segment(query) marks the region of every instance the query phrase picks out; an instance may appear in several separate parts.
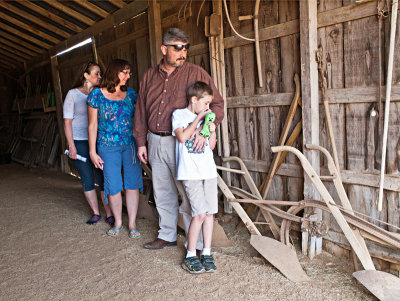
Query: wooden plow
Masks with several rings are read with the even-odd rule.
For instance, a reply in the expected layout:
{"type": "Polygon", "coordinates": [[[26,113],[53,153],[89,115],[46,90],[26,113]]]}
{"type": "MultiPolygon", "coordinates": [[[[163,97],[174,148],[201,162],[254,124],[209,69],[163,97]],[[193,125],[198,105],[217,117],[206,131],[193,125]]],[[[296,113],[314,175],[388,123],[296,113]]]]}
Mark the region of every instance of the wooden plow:
{"type": "MultiPolygon", "coordinates": [[[[288,278],[293,281],[306,281],[310,280],[300,266],[290,238],[291,223],[299,223],[303,231],[308,231],[313,236],[321,237],[328,233],[328,226],[322,221],[316,221],[311,218],[296,215],[305,209],[321,209],[332,214],[339,225],[361,263],[364,269],[368,271],[368,281],[361,282],[369,289],[368,283],[374,283],[374,287],[380,286],[390,291],[390,295],[399,293],[391,290],[393,285],[388,286],[381,276],[382,272],[376,271],[364,240],[367,239],[400,250],[400,236],[386,230],[360,217],[356,216],[352,209],[341,180],[332,158],[328,151],[323,147],[311,145],[306,145],[307,148],[320,151],[326,156],[328,163],[329,176],[319,176],[302,153],[295,148],[287,146],[272,147],[272,151],[277,153],[285,151],[293,153],[299,159],[304,170],[311,180],[322,197],[323,201],[315,200],[304,200],[296,202],[272,200],[264,200],[261,196],[244,163],[239,157],[222,158],[224,162],[236,162],[240,169],[225,168],[217,166],[218,169],[242,175],[250,192],[240,188],[232,186],[228,187],[220,177],[218,177],[218,186],[236,211],[246,227],[252,235],[250,243],[272,264],[288,278]],[[259,208],[261,214],[265,218],[265,222],[252,221],[240,203],[250,203],[259,208]],[[341,204],[336,204],[321,180],[332,180],[339,196],[341,204]],[[257,226],[267,224],[276,240],[263,236],[257,226]],[[285,206],[288,210],[283,210],[280,206],[285,206]]],[[[398,282],[400,288],[400,278],[392,277],[398,282]]],[[[372,286],[370,290],[374,294],[372,286]]],[[[391,300],[384,298],[380,300],[391,300]]]]}

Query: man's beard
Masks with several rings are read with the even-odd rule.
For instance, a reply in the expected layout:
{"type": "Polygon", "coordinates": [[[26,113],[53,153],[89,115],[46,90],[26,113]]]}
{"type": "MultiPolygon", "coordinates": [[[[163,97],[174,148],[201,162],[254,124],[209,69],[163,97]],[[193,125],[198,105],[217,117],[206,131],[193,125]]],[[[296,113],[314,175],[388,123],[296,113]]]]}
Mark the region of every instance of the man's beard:
{"type": "Polygon", "coordinates": [[[166,57],[167,64],[174,67],[181,67],[183,65],[186,60],[186,58],[181,58],[176,61],[178,62],[174,62],[170,60],[168,54],[166,57]]]}

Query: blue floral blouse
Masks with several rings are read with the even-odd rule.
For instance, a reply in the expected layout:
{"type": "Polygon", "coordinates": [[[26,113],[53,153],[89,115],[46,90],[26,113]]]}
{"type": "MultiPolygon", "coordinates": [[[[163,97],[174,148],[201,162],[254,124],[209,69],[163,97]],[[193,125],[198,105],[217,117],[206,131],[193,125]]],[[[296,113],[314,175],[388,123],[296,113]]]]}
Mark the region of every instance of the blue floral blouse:
{"type": "Polygon", "coordinates": [[[133,89],[128,88],[126,96],[124,100],[112,100],[105,98],[99,87],[90,93],[87,99],[87,104],[92,107],[98,110],[98,122],[97,147],[128,145],[136,142],[135,141],[133,135],[133,121],[135,108],[134,105],[137,100],[137,94],[133,89]]]}

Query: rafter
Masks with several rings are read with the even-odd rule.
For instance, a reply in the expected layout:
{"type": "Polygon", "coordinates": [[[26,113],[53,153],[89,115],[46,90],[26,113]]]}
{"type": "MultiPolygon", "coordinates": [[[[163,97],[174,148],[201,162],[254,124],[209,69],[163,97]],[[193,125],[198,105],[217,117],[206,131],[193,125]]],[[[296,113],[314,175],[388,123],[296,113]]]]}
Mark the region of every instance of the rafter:
{"type": "Polygon", "coordinates": [[[16,68],[20,65],[18,64],[22,64],[22,63],[5,55],[3,55],[1,59],[1,63],[3,64],[7,64],[14,67],[15,68],[16,68]]]}
{"type": "Polygon", "coordinates": [[[110,0],[108,1],[119,8],[124,8],[122,7],[126,6],[126,3],[121,0],[110,0]]]}
{"type": "Polygon", "coordinates": [[[7,67],[11,69],[15,69],[18,67],[12,63],[11,63],[5,59],[2,59],[2,62],[1,62],[3,66],[7,67]]]}
{"type": "Polygon", "coordinates": [[[1,18],[13,24],[30,32],[49,41],[54,43],[56,44],[61,41],[60,40],[49,35],[45,33],[44,32],[34,28],[31,26],[12,17],[0,11],[0,18],[1,18]]]}
{"type": "Polygon", "coordinates": [[[29,56],[30,57],[36,56],[38,54],[25,48],[20,46],[20,45],[13,43],[11,41],[4,39],[0,37],[0,43],[7,46],[15,49],[22,52],[24,54],[29,56]]]}
{"type": "Polygon", "coordinates": [[[103,18],[107,17],[109,14],[108,12],[95,5],[91,3],[86,0],[73,0],[74,2],[79,4],[79,5],[100,16],[103,18]]]}
{"type": "Polygon", "coordinates": [[[33,15],[28,13],[25,11],[20,9],[15,6],[10,4],[9,2],[5,2],[4,0],[0,0],[0,7],[3,7],[12,12],[23,17],[24,18],[41,26],[65,38],[69,37],[70,35],[69,33],[53,25],[38,18],[33,15]]]}
{"type": "Polygon", "coordinates": [[[2,29],[21,37],[38,45],[44,48],[48,49],[52,47],[51,45],[45,42],[39,40],[14,28],[9,26],[4,23],[1,23],[0,21],[1,29],[2,29]]]}
{"type": "Polygon", "coordinates": [[[4,55],[9,57],[9,58],[13,59],[17,61],[24,62],[27,60],[23,58],[3,49],[2,50],[0,46],[0,54],[4,56],[4,55]]]}
{"type": "Polygon", "coordinates": [[[8,46],[9,45],[5,45],[1,43],[0,44],[0,48],[5,50],[11,53],[13,53],[25,59],[26,60],[30,58],[31,56],[28,55],[20,51],[8,46]]]}
{"type": "Polygon", "coordinates": [[[51,0],[42,0],[45,2],[63,12],[84,23],[90,26],[94,24],[96,22],[91,19],[70,8],[57,1],[51,0]]]}
{"type": "Polygon", "coordinates": [[[29,9],[38,13],[47,18],[52,20],[52,21],[57,23],[64,27],[65,27],[75,32],[79,32],[83,30],[83,29],[73,23],[68,21],[49,11],[41,7],[36,5],[32,2],[24,0],[15,0],[15,1],[29,9]]]}
{"type": "Polygon", "coordinates": [[[45,51],[35,46],[30,44],[19,38],[15,36],[2,31],[0,31],[0,36],[5,38],[18,44],[29,50],[37,53],[41,53],[45,51]]]}

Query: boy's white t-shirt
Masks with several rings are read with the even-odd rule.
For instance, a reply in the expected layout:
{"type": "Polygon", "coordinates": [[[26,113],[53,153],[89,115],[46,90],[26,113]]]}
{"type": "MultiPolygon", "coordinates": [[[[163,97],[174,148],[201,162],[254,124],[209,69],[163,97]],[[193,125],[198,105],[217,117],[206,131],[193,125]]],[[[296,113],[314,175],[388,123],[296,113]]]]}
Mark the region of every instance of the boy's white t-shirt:
{"type": "Polygon", "coordinates": [[[88,140],[88,119],[87,106],[86,101],[88,96],[83,93],[76,88],[68,91],[64,101],[63,108],[63,117],[68,119],[72,119],[72,131],[74,140],[88,140]]]}
{"type": "MultiPolygon", "coordinates": [[[[181,143],[176,139],[176,169],[177,173],[176,180],[203,180],[215,178],[217,177],[217,173],[212,150],[211,150],[207,140],[207,144],[203,151],[199,152],[193,152],[192,147],[194,140],[190,141],[188,139],[185,143],[181,143]]],[[[197,115],[191,112],[188,108],[183,109],[178,109],[173,112],[172,119],[172,131],[174,136],[176,136],[174,131],[179,128],[186,128],[196,119],[197,115]]],[[[201,122],[200,122],[197,127],[201,126],[201,122]]]]}

